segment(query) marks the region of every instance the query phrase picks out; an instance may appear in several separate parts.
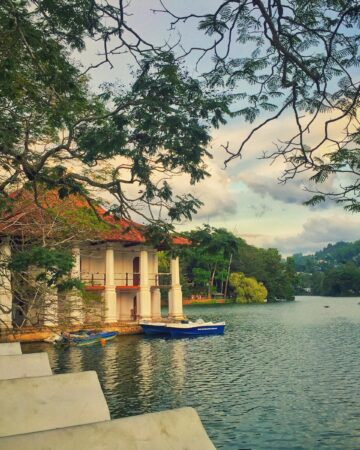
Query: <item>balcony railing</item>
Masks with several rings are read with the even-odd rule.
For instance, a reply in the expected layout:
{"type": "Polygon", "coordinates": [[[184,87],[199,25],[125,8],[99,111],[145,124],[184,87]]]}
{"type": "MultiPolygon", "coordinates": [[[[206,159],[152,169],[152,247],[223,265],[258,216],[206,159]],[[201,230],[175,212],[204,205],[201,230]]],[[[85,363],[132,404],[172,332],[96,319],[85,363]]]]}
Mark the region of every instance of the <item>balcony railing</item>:
{"type": "Polygon", "coordinates": [[[81,275],[81,281],[87,286],[105,286],[106,282],[106,275],[105,273],[95,272],[97,273],[82,272],[81,275]]]}
{"type": "MultiPolygon", "coordinates": [[[[132,287],[133,286],[140,286],[140,273],[128,272],[123,273],[115,273],[114,276],[115,285],[118,286],[132,287]]],[[[81,272],[81,281],[87,286],[93,286],[93,287],[106,285],[106,274],[101,272],[92,273],[88,272],[81,272]]],[[[155,274],[149,274],[149,282],[150,286],[162,287],[171,286],[171,273],[157,273],[155,274]]]]}
{"type": "Polygon", "coordinates": [[[131,273],[128,272],[124,273],[116,273],[114,274],[115,284],[117,286],[140,286],[140,273],[134,272],[136,273],[131,273]]]}
{"type": "Polygon", "coordinates": [[[169,273],[156,273],[158,274],[154,274],[150,275],[150,284],[153,286],[160,287],[164,287],[171,286],[171,274],[169,273]]]}

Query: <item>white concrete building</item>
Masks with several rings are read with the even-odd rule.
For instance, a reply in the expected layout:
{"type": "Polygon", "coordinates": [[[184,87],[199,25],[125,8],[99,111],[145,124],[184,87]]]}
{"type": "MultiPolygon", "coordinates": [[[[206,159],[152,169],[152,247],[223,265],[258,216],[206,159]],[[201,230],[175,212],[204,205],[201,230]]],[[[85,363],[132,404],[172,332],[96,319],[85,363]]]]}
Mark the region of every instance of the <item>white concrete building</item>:
{"type": "Polygon", "coordinates": [[[139,244],[132,245],[121,242],[108,242],[91,245],[86,245],[73,249],[76,256],[76,265],[73,270],[75,276],[79,274],[81,279],[84,283],[87,291],[100,294],[104,300],[105,310],[105,323],[113,323],[118,321],[153,320],[157,321],[161,319],[161,306],[160,287],[168,288],[169,302],[169,317],[173,319],[179,319],[183,318],[182,301],[182,293],[179,278],[179,258],[171,259],[171,274],[159,274],[157,252],[155,248],[139,244]]]}
{"type": "MultiPolygon", "coordinates": [[[[101,311],[101,322],[107,324],[145,320],[161,321],[161,287],[168,292],[168,315],[170,319],[179,320],[183,318],[182,294],[179,269],[179,257],[174,257],[170,262],[170,274],[159,274],[157,248],[146,242],[143,226],[127,221],[120,221],[110,216],[109,222],[116,226],[111,229],[99,232],[92,239],[77,240],[72,250],[75,262],[70,276],[81,279],[85,286],[85,295],[82,299],[75,290],[69,294],[59,294],[55,291],[48,295],[45,303],[44,326],[57,326],[64,311],[70,312],[71,322],[75,324],[83,324],[95,322],[91,317],[91,308],[85,308],[86,298],[90,296],[97,312],[101,311]]],[[[16,302],[12,290],[12,275],[6,268],[6,260],[10,257],[13,250],[12,242],[17,238],[19,229],[24,235],[24,226],[20,228],[19,224],[24,221],[24,207],[20,212],[9,219],[6,227],[0,228],[0,307],[0,327],[11,327],[15,317],[16,302]]],[[[173,244],[184,245],[189,243],[185,238],[173,237],[173,244]]],[[[34,205],[32,205],[29,214],[34,214],[34,205]]],[[[99,208],[100,215],[105,212],[99,208]]]]}
{"type": "MultiPolygon", "coordinates": [[[[168,317],[175,320],[183,319],[182,292],[180,282],[178,257],[171,260],[171,272],[167,274],[160,274],[158,268],[157,249],[143,244],[111,241],[113,242],[85,243],[73,249],[75,264],[71,275],[76,278],[80,278],[85,286],[85,292],[91,293],[93,299],[97,299],[104,309],[104,322],[110,324],[122,321],[126,322],[144,320],[161,321],[161,303],[160,286],[168,290],[168,317]]],[[[61,309],[61,301],[73,304],[73,323],[81,324],[86,323],[86,309],[82,305],[83,299],[74,293],[70,302],[69,295],[62,299],[51,301],[45,325],[57,325],[57,304],[61,309]]],[[[12,313],[11,273],[2,275],[0,294],[0,303],[5,311],[0,313],[2,325],[12,326],[12,313]]],[[[9,239],[3,239],[0,246],[0,252],[8,257],[11,253],[11,245],[9,239]]]]}

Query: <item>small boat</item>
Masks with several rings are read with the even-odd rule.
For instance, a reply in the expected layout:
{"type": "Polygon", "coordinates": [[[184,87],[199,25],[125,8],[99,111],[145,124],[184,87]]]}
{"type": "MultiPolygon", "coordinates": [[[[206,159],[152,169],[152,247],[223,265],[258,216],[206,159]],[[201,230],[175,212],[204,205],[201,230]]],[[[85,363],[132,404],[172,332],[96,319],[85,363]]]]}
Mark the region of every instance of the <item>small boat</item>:
{"type": "Polygon", "coordinates": [[[92,345],[98,343],[102,343],[114,339],[119,333],[115,331],[107,332],[101,332],[81,330],[80,331],[71,333],[63,332],[59,335],[55,334],[43,341],[59,345],[70,345],[83,346],[92,345]]]}
{"type": "Polygon", "coordinates": [[[220,335],[224,334],[225,322],[220,322],[216,323],[212,322],[205,322],[200,320],[196,322],[186,322],[184,321],[180,323],[153,323],[141,322],[140,324],[145,334],[150,335],[166,335],[172,337],[191,337],[211,335],[220,335]]]}
{"type": "Polygon", "coordinates": [[[118,332],[114,331],[112,332],[102,332],[91,334],[71,335],[70,339],[70,343],[78,346],[82,346],[93,345],[93,344],[111,340],[115,338],[118,334],[118,332]]]}

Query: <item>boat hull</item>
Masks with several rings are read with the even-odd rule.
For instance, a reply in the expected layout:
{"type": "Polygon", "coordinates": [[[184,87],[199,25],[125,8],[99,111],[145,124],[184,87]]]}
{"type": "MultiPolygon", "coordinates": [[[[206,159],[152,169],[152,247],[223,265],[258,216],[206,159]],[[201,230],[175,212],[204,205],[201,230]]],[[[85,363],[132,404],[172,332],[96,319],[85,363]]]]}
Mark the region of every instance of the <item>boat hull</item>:
{"type": "Polygon", "coordinates": [[[102,340],[108,341],[114,339],[118,334],[118,332],[105,332],[103,333],[99,333],[93,336],[91,336],[83,338],[73,338],[71,339],[71,343],[78,346],[85,346],[92,345],[98,343],[102,340]]]}
{"type": "Polygon", "coordinates": [[[225,324],[221,323],[222,324],[204,324],[191,326],[181,327],[181,325],[174,325],[168,324],[164,325],[144,324],[140,324],[145,334],[154,336],[159,335],[164,335],[177,338],[182,337],[193,337],[213,335],[220,335],[224,334],[225,324]]]}

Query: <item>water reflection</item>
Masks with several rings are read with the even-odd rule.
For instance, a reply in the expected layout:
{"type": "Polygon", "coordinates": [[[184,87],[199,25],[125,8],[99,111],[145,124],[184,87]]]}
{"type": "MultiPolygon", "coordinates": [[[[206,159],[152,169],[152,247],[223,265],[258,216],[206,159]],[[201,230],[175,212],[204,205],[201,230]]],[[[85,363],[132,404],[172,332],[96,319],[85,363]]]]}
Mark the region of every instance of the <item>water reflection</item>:
{"type": "Polygon", "coordinates": [[[218,449],[234,450],[239,448],[264,449],[360,449],[360,391],[357,386],[360,375],[360,349],[359,342],[360,320],[360,299],[335,299],[307,298],[288,304],[245,306],[192,307],[188,309],[190,315],[212,320],[227,320],[227,329],[224,336],[204,337],[180,340],[162,339],[147,339],[142,336],[124,336],[104,347],[88,347],[57,350],[45,344],[23,346],[24,351],[48,351],[53,371],[57,373],[84,370],[97,370],[113,418],[190,405],[197,409],[207,430],[218,449]]]}
{"type": "Polygon", "coordinates": [[[185,347],[186,343],[182,340],[174,340],[172,346],[170,358],[172,371],[173,387],[174,396],[176,400],[180,402],[185,382],[185,369],[186,371],[185,362],[185,347]]]}

